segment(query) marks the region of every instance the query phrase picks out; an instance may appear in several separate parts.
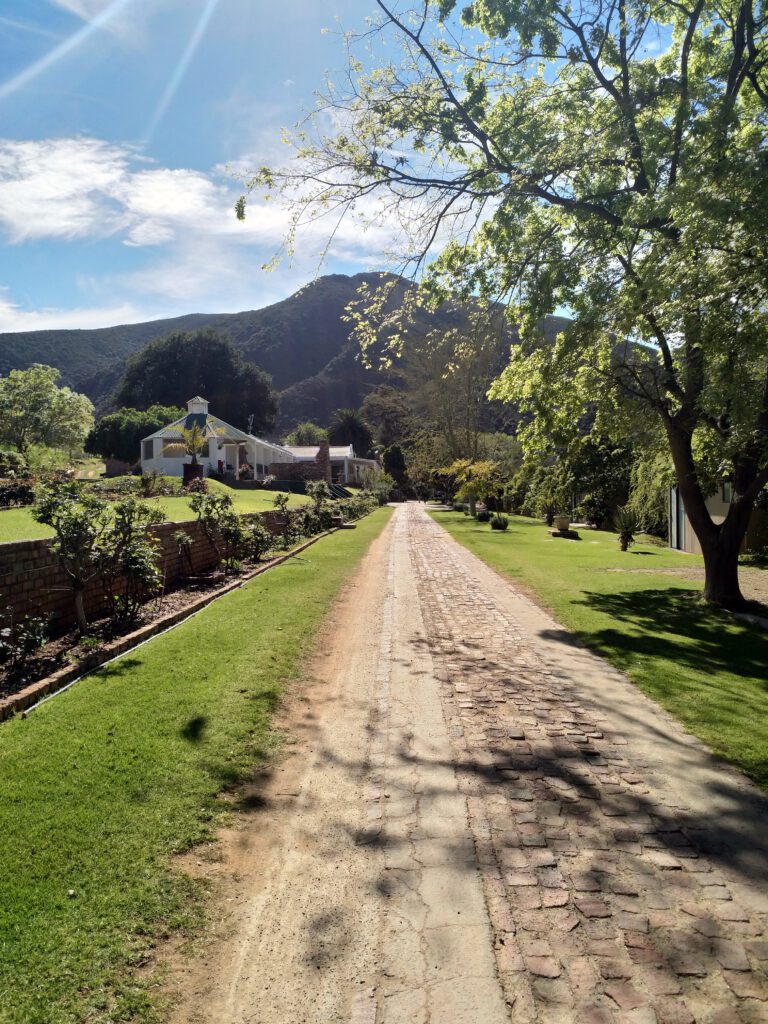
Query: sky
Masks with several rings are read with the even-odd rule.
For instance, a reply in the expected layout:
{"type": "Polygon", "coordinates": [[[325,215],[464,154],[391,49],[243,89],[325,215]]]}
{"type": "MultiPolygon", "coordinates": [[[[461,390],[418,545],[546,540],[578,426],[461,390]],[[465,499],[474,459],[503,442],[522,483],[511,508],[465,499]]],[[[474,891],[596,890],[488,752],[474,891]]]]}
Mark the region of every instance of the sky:
{"type": "MultiPolygon", "coordinates": [[[[284,160],[287,151],[280,134],[310,109],[327,73],[342,71],[346,62],[340,31],[358,29],[375,5],[366,0],[2,0],[0,18],[0,331],[98,327],[197,312],[228,312],[257,308],[288,296],[315,276],[327,231],[323,226],[303,234],[295,257],[270,272],[261,268],[278,251],[287,227],[289,213],[272,204],[251,203],[245,224],[234,219],[233,204],[242,190],[235,171],[284,160]]],[[[321,272],[353,272],[384,267],[382,229],[365,232],[350,222],[338,235],[321,272]]]]}

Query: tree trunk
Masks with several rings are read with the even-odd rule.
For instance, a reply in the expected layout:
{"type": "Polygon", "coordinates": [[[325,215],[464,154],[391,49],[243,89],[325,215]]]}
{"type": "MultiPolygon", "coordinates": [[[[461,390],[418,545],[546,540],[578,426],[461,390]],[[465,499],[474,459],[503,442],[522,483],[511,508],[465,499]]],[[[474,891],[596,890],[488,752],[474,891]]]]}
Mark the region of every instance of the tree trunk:
{"type": "Polygon", "coordinates": [[[737,610],[746,603],[740,590],[738,575],[738,559],[744,532],[737,536],[733,531],[718,534],[715,542],[702,547],[705,566],[705,583],[703,595],[706,601],[728,609],[737,610]]]}
{"type": "Polygon", "coordinates": [[[470,496],[468,500],[470,516],[476,517],[476,497],[470,496]]]}
{"type": "Polygon", "coordinates": [[[754,501],[734,493],[728,513],[723,523],[717,524],[711,519],[693,461],[690,433],[676,429],[674,424],[667,424],[667,430],[680,493],[687,517],[701,546],[705,570],[705,583],[703,596],[706,601],[730,610],[737,610],[746,604],[740,589],[738,578],[738,558],[749,523],[754,501]]]}
{"type": "Polygon", "coordinates": [[[85,613],[84,598],[84,591],[81,587],[75,586],[74,591],[74,603],[78,628],[81,634],[86,634],[88,631],[88,621],[85,613]]]}

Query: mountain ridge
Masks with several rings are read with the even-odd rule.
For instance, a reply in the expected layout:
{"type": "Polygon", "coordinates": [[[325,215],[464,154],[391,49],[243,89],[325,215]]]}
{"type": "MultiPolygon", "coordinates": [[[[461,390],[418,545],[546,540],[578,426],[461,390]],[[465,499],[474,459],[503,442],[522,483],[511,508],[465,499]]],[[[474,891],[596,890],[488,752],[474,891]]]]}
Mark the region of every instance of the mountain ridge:
{"type": "MultiPolygon", "coordinates": [[[[271,375],[280,397],[280,414],[276,430],[285,431],[304,418],[326,423],[334,409],[347,406],[358,407],[368,391],[388,378],[387,374],[364,366],[343,314],[349,302],[355,299],[362,284],[372,289],[396,276],[379,271],[352,275],[332,274],[316,278],[287,298],[258,309],[227,313],[194,313],[114,327],[35,331],[0,334],[0,374],[38,362],[58,367],[63,383],[88,395],[101,413],[109,410],[111,396],[129,358],[153,340],[178,330],[214,329],[230,339],[243,355],[271,375]]],[[[455,326],[464,318],[463,308],[455,306],[433,313],[422,312],[419,330],[455,326]]],[[[400,277],[394,292],[397,302],[413,284],[400,277]]],[[[516,340],[516,331],[508,329],[499,343],[503,347],[516,340]]],[[[178,396],[181,403],[190,396],[178,396]]]]}

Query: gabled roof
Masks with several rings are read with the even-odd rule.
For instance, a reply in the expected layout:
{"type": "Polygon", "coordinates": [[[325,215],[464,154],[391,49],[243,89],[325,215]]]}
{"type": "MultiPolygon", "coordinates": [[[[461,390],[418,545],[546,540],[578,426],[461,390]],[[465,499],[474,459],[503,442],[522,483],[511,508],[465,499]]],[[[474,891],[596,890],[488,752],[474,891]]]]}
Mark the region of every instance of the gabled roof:
{"type": "Polygon", "coordinates": [[[202,431],[206,439],[215,438],[219,443],[234,442],[245,442],[254,440],[253,436],[248,434],[241,430],[210,414],[198,413],[188,413],[188,414],[148,436],[145,440],[151,438],[160,438],[168,440],[183,440],[183,430],[190,430],[196,426],[202,431]]]}

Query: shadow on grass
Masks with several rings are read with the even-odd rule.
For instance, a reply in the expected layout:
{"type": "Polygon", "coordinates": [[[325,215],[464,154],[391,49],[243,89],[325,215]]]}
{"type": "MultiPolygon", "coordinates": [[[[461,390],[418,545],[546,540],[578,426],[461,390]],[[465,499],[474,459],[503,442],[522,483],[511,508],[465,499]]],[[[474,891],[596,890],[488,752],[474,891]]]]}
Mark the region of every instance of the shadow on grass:
{"type": "Polygon", "coordinates": [[[680,588],[663,588],[609,594],[585,592],[582,604],[634,628],[629,631],[618,628],[577,631],[578,638],[593,649],[609,654],[614,663],[626,666],[636,654],[651,658],[661,658],[709,675],[716,670],[757,677],[768,690],[768,645],[764,631],[740,623],[725,613],[700,603],[697,592],[680,588]]]}
{"type": "Polygon", "coordinates": [[[206,716],[193,716],[180,730],[180,735],[185,739],[193,743],[201,742],[208,720],[206,716]]]}
{"type": "Polygon", "coordinates": [[[123,657],[117,660],[99,667],[96,671],[98,675],[105,679],[116,678],[128,674],[143,664],[142,658],[135,657],[123,657]]]}

